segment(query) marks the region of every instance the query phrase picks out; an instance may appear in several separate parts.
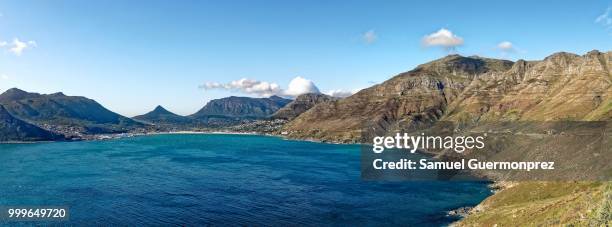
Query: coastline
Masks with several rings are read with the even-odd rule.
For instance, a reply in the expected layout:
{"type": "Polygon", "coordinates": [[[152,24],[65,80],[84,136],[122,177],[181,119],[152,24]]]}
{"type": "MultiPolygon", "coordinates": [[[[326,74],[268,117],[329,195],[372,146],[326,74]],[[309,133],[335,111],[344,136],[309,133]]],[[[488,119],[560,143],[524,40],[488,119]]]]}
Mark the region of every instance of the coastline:
{"type": "Polygon", "coordinates": [[[65,142],[63,141],[0,141],[0,144],[29,144],[46,143],[61,142],[65,142]]]}
{"type": "Polygon", "coordinates": [[[491,195],[485,198],[476,205],[472,207],[462,207],[449,211],[448,215],[451,215],[452,212],[455,212],[454,216],[461,217],[456,221],[449,225],[450,227],[461,226],[463,220],[464,220],[471,216],[481,212],[485,212],[485,203],[486,201],[502,191],[512,187],[516,184],[512,182],[498,181],[492,181],[488,186],[491,191],[491,195]],[[463,210],[463,208],[467,208],[463,210]]]}

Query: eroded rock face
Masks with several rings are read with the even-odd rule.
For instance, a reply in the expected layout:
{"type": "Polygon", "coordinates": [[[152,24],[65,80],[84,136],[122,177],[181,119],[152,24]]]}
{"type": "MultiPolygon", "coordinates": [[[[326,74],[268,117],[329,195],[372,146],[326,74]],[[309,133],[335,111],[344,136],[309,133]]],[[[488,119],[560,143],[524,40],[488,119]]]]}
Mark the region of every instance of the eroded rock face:
{"type": "Polygon", "coordinates": [[[593,120],[612,120],[612,104],[610,98],[612,92],[610,70],[612,56],[610,52],[604,53],[593,51],[583,56],[566,53],[558,53],[550,56],[541,61],[517,61],[510,70],[485,78],[479,78],[474,80],[449,107],[444,120],[473,122],[482,121],[526,121],[593,120]]]}
{"type": "Polygon", "coordinates": [[[280,119],[291,120],[318,104],[324,102],[335,101],[339,99],[328,95],[317,93],[307,93],[309,94],[304,94],[297,96],[295,100],[285,106],[272,115],[272,119],[280,119]]]}
{"type": "Polygon", "coordinates": [[[290,137],[340,142],[357,142],[364,127],[373,127],[388,131],[407,124],[427,124],[442,120],[469,122],[507,120],[559,120],[566,119],[585,120],[610,119],[612,106],[610,99],[611,89],[610,65],[612,54],[593,51],[583,56],[566,53],[556,53],[540,61],[512,61],[453,55],[419,66],[413,70],[400,74],[381,84],[363,90],[345,99],[318,104],[289,123],[283,129],[290,137]]]}

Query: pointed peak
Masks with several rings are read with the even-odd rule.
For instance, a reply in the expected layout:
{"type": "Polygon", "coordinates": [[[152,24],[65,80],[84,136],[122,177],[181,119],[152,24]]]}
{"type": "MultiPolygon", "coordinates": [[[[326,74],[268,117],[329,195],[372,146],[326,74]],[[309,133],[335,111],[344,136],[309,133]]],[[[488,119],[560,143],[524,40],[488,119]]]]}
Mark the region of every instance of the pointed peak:
{"type": "Polygon", "coordinates": [[[160,115],[158,114],[165,115],[175,115],[175,114],[169,111],[160,105],[158,105],[155,109],[148,113],[149,114],[156,114],[160,115]]]}
{"type": "Polygon", "coordinates": [[[158,107],[157,105],[153,111],[157,112],[162,111],[166,111],[164,112],[168,111],[163,107],[160,105],[158,105],[158,107]]]}

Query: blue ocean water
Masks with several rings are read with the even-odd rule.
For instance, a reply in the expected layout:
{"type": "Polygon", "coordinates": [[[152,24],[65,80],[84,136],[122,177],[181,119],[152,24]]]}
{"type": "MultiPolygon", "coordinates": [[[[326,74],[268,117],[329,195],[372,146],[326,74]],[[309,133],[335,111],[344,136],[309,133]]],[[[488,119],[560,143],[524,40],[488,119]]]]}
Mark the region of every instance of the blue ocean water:
{"type": "Polygon", "coordinates": [[[0,144],[0,206],[27,205],[70,206],[70,220],[63,224],[86,225],[204,225],[208,224],[227,225],[377,225],[447,225],[456,219],[446,216],[446,212],[459,207],[475,205],[491,194],[486,184],[481,182],[374,182],[360,180],[360,147],[356,145],[338,145],[286,140],[274,137],[243,135],[197,134],[179,134],[136,137],[104,141],[26,144],[0,144]]]}

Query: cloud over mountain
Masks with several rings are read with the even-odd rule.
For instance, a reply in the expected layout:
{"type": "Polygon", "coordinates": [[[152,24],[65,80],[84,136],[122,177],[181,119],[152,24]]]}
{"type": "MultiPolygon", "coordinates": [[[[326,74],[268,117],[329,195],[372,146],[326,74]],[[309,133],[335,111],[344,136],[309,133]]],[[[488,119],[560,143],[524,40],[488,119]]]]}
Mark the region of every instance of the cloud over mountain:
{"type": "Polygon", "coordinates": [[[451,50],[458,46],[462,45],[464,42],[463,38],[460,37],[445,28],[441,28],[440,30],[431,34],[424,36],[422,40],[423,45],[427,47],[432,47],[437,46],[442,47],[447,50],[451,50]]]}
{"type": "Polygon", "coordinates": [[[295,97],[302,94],[309,93],[320,93],[319,89],[316,86],[312,81],[299,76],[292,79],[288,86],[288,89],[283,91],[283,94],[289,96],[295,97]]]}
{"type": "Polygon", "coordinates": [[[264,97],[275,95],[282,91],[279,85],[275,83],[271,83],[264,81],[253,80],[245,78],[241,78],[243,79],[233,81],[223,84],[216,82],[207,82],[199,87],[206,90],[217,89],[221,89],[240,92],[248,94],[252,94],[264,97]]]}
{"type": "Polygon", "coordinates": [[[347,97],[352,95],[356,92],[352,91],[350,91],[339,89],[335,89],[337,90],[331,90],[324,93],[330,96],[341,98],[347,97]]]}
{"type": "MultiPolygon", "coordinates": [[[[296,97],[303,94],[310,93],[322,93],[313,81],[299,76],[291,80],[286,89],[281,88],[277,83],[256,80],[244,78],[226,83],[211,82],[207,82],[198,87],[205,90],[212,90],[217,89],[243,93],[263,97],[268,97],[274,95],[286,97],[296,97]]],[[[354,94],[354,92],[340,89],[323,92],[325,94],[336,97],[346,97],[354,94]]]]}
{"type": "Polygon", "coordinates": [[[505,51],[509,52],[514,51],[514,48],[512,43],[508,41],[502,41],[504,42],[500,42],[497,46],[497,48],[503,51],[505,51]]]}

